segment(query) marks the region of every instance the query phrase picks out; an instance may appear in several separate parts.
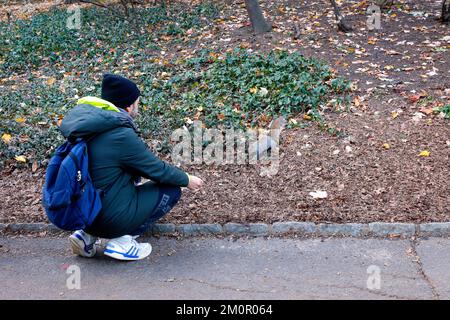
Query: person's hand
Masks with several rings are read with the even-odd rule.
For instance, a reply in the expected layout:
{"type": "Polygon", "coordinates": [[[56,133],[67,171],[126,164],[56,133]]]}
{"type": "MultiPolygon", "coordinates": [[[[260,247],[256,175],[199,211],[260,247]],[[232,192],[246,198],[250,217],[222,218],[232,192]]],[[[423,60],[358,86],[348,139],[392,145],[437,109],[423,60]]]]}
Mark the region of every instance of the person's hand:
{"type": "Polygon", "coordinates": [[[189,181],[188,188],[194,190],[198,189],[202,187],[204,182],[203,181],[203,180],[197,177],[192,175],[188,175],[189,177],[189,181]]]}

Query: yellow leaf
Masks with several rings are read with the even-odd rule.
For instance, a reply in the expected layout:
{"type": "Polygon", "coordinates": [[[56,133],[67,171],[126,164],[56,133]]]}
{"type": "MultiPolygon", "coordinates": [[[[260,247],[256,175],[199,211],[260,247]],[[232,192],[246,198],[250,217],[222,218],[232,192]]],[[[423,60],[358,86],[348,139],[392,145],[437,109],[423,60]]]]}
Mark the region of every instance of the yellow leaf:
{"type": "Polygon", "coordinates": [[[57,80],[53,77],[49,77],[51,78],[48,78],[46,82],[48,86],[49,86],[53,85],[56,81],[57,80]]]}
{"type": "Polygon", "coordinates": [[[392,118],[395,119],[398,117],[398,112],[394,111],[391,113],[392,118]]]}
{"type": "Polygon", "coordinates": [[[22,117],[18,117],[20,118],[16,118],[15,121],[19,123],[22,123],[26,121],[26,119],[22,117]]]}
{"type": "Polygon", "coordinates": [[[388,143],[384,143],[383,146],[384,149],[390,149],[390,144],[388,143]]]}
{"type": "Polygon", "coordinates": [[[254,94],[258,91],[257,87],[253,87],[252,89],[251,87],[249,91],[253,94],[254,94]]]}
{"type": "Polygon", "coordinates": [[[312,118],[312,117],[306,114],[304,116],[303,114],[303,119],[306,120],[311,120],[312,118]]]}
{"type": "Polygon", "coordinates": [[[369,37],[368,40],[368,44],[374,45],[374,43],[375,45],[378,39],[374,37],[369,37]]]}
{"type": "Polygon", "coordinates": [[[26,163],[26,158],[23,156],[17,156],[16,155],[15,160],[19,162],[26,163]]]}
{"type": "Polygon", "coordinates": [[[430,152],[426,150],[425,150],[421,152],[420,152],[419,156],[425,157],[429,157],[430,156],[430,152]]]}
{"type": "Polygon", "coordinates": [[[6,134],[6,133],[2,135],[2,140],[6,143],[8,144],[10,142],[11,138],[12,138],[10,134],[6,134]]]}

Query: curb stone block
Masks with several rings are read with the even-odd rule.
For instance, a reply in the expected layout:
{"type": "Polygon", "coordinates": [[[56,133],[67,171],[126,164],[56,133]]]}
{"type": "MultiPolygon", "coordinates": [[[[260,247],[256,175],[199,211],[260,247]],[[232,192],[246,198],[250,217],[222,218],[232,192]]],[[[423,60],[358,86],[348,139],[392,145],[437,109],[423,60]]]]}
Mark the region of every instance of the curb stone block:
{"type": "Polygon", "coordinates": [[[35,232],[44,231],[47,229],[48,225],[45,223],[14,223],[12,224],[11,224],[7,227],[9,231],[13,231],[14,232],[18,231],[31,232],[35,232]]]}
{"type": "Polygon", "coordinates": [[[249,233],[253,235],[268,235],[269,233],[269,227],[267,224],[263,223],[251,223],[249,233]]]}
{"type": "Polygon", "coordinates": [[[400,236],[404,236],[406,237],[415,235],[416,228],[415,224],[403,223],[393,223],[375,222],[373,223],[369,223],[369,231],[375,236],[391,236],[395,235],[400,236]]]}
{"type": "Polygon", "coordinates": [[[421,235],[430,236],[450,236],[450,222],[445,222],[447,223],[428,223],[420,224],[419,227],[419,232],[421,235]]]}
{"type": "Polygon", "coordinates": [[[148,234],[170,234],[175,232],[176,231],[176,227],[175,224],[169,223],[167,224],[156,224],[149,230],[148,234]]]}
{"type": "Polygon", "coordinates": [[[263,223],[254,223],[246,224],[232,223],[228,223],[224,225],[224,230],[226,233],[233,234],[239,234],[260,235],[267,235],[269,232],[269,228],[267,224],[263,223]]]}
{"type": "Polygon", "coordinates": [[[311,235],[316,233],[317,229],[316,225],[314,223],[304,222],[277,222],[272,225],[272,232],[275,234],[284,234],[292,232],[295,233],[306,235],[311,235]]]}
{"type": "Polygon", "coordinates": [[[221,234],[223,233],[223,229],[221,225],[217,223],[212,223],[214,224],[207,224],[199,225],[200,231],[200,233],[205,234],[221,234]]]}
{"type": "Polygon", "coordinates": [[[50,233],[57,233],[64,232],[64,230],[59,229],[59,228],[52,224],[48,224],[46,230],[50,233]]]}
{"type": "MultiPolygon", "coordinates": [[[[433,236],[437,237],[446,236],[450,236],[450,222],[441,222],[419,224],[417,225],[410,223],[395,223],[375,222],[367,224],[354,223],[340,224],[331,223],[331,224],[322,223],[317,225],[311,222],[277,222],[270,225],[263,223],[251,223],[247,224],[235,223],[228,223],[223,226],[217,223],[207,224],[182,224],[177,226],[171,223],[163,224],[155,224],[145,235],[159,234],[162,235],[173,234],[177,232],[186,235],[216,235],[225,233],[239,235],[251,235],[255,236],[273,234],[278,235],[295,233],[293,234],[324,236],[349,236],[353,237],[368,236],[379,237],[400,236],[407,237],[415,235],[417,230],[418,236],[433,236]]],[[[58,234],[62,232],[66,232],[49,223],[16,223],[10,224],[4,223],[0,223],[0,231],[11,231],[34,232],[47,231],[50,233],[58,234]]]]}
{"type": "Polygon", "coordinates": [[[181,233],[185,235],[200,235],[217,234],[221,234],[223,231],[222,226],[219,224],[184,224],[176,226],[176,231],[181,233]]]}
{"type": "Polygon", "coordinates": [[[224,230],[226,233],[235,234],[242,234],[246,232],[248,228],[241,224],[235,223],[226,223],[224,226],[224,230]]]}
{"type": "Polygon", "coordinates": [[[320,224],[317,226],[319,235],[328,236],[332,236],[336,235],[343,236],[359,237],[367,235],[369,230],[367,225],[355,223],[349,223],[347,224],[320,224]]]}

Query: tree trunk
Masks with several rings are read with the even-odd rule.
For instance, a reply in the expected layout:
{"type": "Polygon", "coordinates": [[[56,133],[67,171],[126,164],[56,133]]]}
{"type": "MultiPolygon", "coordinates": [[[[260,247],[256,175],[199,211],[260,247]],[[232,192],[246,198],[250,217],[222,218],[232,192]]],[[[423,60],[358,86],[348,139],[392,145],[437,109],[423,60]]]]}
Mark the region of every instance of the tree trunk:
{"type": "Polygon", "coordinates": [[[248,12],[253,29],[254,30],[255,34],[259,34],[271,31],[272,28],[270,24],[266,21],[264,17],[258,0],[245,0],[246,8],[248,12]]]}
{"type": "Polygon", "coordinates": [[[450,22],[450,1],[448,0],[443,0],[442,7],[442,12],[441,19],[443,23],[446,23],[450,22]]]}

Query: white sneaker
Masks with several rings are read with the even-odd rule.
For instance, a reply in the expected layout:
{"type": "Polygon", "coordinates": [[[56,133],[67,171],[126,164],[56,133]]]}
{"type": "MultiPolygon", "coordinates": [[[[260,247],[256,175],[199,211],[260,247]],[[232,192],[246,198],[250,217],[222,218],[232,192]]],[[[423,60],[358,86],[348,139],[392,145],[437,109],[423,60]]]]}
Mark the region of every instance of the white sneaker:
{"type": "Polygon", "coordinates": [[[135,237],[128,235],[126,235],[121,237],[110,240],[106,245],[105,249],[104,254],[110,257],[120,260],[128,260],[126,261],[135,260],[140,260],[146,258],[152,252],[152,248],[150,243],[139,243],[134,239],[138,237],[136,235],[135,237]]]}
{"type": "Polygon", "coordinates": [[[95,244],[97,237],[92,236],[88,234],[82,230],[77,230],[69,237],[69,241],[71,245],[73,253],[85,257],[93,257],[96,253],[96,248],[95,244]]]}

